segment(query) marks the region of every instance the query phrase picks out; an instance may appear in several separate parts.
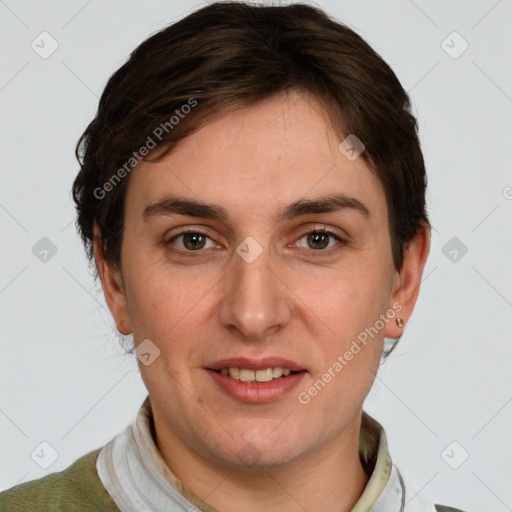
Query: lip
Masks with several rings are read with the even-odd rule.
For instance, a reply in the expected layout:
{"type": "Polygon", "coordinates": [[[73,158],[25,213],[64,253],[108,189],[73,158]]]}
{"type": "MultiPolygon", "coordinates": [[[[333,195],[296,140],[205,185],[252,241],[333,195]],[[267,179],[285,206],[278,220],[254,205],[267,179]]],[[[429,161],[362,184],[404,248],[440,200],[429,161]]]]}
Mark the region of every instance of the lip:
{"type": "Polygon", "coordinates": [[[267,357],[259,359],[254,359],[242,357],[238,357],[236,358],[227,358],[219,360],[207,365],[205,369],[215,370],[219,370],[222,368],[243,368],[253,370],[260,370],[268,368],[280,367],[289,369],[297,372],[301,372],[307,369],[292,361],[277,357],[267,357]]]}
{"type": "MultiPolygon", "coordinates": [[[[211,369],[205,369],[222,391],[241,402],[260,403],[271,402],[283,397],[297,387],[305,376],[307,372],[306,370],[273,380],[269,382],[259,383],[249,383],[236,380],[228,376],[222,375],[211,369]]],[[[253,362],[254,365],[260,365],[260,367],[251,369],[263,369],[261,360],[258,362],[253,362]]],[[[263,366],[266,368],[273,365],[263,366]]],[[[248,360],[244,360],[245,365],[248,360]]],[[[246,365],[241,367],[248,368],[246,365]]],[[[220,365],[221,368],[226,366],[220,365]]],[[[268,362],[263,363],[268,365],[268,362]]],[[[274,366],[281,366],[280,364],[274,366]]]]}

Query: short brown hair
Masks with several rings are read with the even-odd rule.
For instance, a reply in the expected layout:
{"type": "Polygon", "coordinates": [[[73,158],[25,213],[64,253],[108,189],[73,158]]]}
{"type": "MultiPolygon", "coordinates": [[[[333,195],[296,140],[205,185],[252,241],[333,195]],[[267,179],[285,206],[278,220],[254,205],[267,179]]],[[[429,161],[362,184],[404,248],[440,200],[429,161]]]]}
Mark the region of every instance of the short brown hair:
{"type": "Polygon", "coordinates": [[[342,138],[354,133],[365,147],[362,157],[381,182],[386,196],[393,261],[396,271],[402,268],[405,245],[421,230],[423,220],[429,225],[425,203],[427,181],[423,157],[417,133],[417,122],[410,110],[410,100],[393,71],[359,35],[318,8],[303,4],[280,6],[266,6],[237,2],[217,2],[200,9],[151,36],[133,51],[127,62],[111,76],[100,99],[97,114],[78,141],[76,155],[81,167],[73,185],[73,194],[78,214],[77,225],[90,259],[95,259],[92,243],[94,223],[100,228],[105,258],[119,266],[124,222],[124,200],[130,172],[142,153],[149,157],[159,150],[158,160],[169,153],[180,140],[194,132],[218,114],[254,104],[280,92],[299,90],[311,93],[324,105],[334,127],[342,138]],[[155,146],[149,156],[141,148],[148,147],[150,138],[155,146]],[[179,115],[177,124],[170,119],[179,115]],[[156,144],[155,132],[161,134],[156,144]]]}

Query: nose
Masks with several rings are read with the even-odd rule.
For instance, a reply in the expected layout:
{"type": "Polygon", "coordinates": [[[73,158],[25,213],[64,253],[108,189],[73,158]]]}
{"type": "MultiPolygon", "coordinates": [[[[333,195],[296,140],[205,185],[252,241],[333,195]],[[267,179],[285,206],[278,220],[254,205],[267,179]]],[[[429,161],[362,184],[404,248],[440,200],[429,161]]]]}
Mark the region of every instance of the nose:
{"type": "Polygon", "coordinates": [[[272,265],[271,258],[268,250],[264,250],[255,261],[249,263],[237,254],[234,254],[233,266],[224,279],[223,295],[219,307],[220,322],[229,330],[236,331],[239,337],[247,341],[263,341],[270,335],[282,328],[290,321],[292,308],[291,293],[279,275],[276,265],[272,265]]]}

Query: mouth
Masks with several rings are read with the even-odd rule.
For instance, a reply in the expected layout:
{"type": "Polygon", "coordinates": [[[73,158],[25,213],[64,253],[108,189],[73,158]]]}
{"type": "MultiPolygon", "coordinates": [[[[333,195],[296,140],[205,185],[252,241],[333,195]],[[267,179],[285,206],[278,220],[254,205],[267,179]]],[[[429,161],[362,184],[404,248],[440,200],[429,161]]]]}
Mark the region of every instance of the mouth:
{"type": "Polygon", "coordinates": [[[290,360],[272,356],[257,359],[244,357],[225,358],[210,364],[204,368],[211,376],[218,389],[236,399],[240,401],[252,403],[262,403],[282,399],[289,395],[303,380],[308,372],[304,367],[290,360]]]}
{"type": "Polygon", "coordinates": [[[277,367],[267,367],[269,368],[255,370],[247,368],[233,367],[224,367],[216,370],[212,369],[209,370],[238,381],[249,383],[266,383],[281,379],[284,379],[292,375],[306,371],[307,370],[295,371],[289,368],[277,367]]]}

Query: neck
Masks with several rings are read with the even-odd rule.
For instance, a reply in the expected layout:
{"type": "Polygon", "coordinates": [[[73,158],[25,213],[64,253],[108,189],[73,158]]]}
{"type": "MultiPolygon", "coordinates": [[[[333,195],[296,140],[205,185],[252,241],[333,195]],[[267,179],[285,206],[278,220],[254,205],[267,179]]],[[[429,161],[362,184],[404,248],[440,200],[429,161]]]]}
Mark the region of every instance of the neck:
{"type": "Polygon", "coordinates": [[[253,469],[235,469],[215,464],[208,458],[202,457],[182,443],[179,439],[155,418],[155,426],[158,449],[169,468],[186,488],[198,497],[221,512],[237,512],[241,510],[249,512],[283,510],[290,512],[304,512],[304,510],[334,510],[338,512],[350,511],[361,495],[369,479],[362,466],[359,456],[359,431],[361,423],[361,415],[337,437],[313,453],[299,457],[296,461],[282,466],[253,469]]]}

